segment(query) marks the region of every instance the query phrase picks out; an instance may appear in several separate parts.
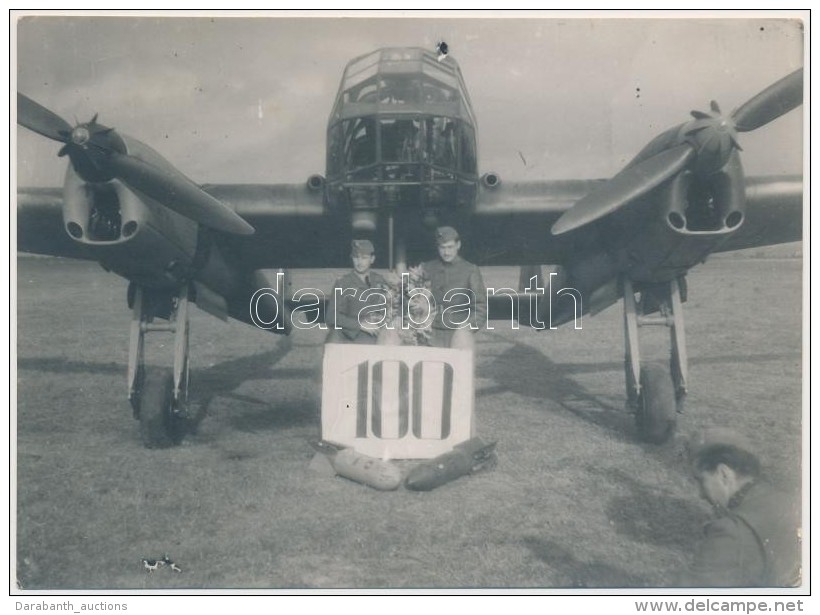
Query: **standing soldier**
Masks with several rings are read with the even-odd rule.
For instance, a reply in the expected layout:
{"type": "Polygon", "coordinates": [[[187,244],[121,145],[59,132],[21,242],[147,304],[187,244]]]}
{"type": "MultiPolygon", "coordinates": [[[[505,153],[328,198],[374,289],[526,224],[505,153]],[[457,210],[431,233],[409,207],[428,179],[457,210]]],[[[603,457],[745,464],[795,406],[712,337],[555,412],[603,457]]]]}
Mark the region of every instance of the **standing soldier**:
{"type": "Polygon", "coordinates": [[[461,245],[460,237],[455,228],[444,226],[437,229],[435,235],[439,259],[423,263],[424,278],[429,281],[437,312],[432,327],[432,342],[434,346],[474,350],[474,333],[485,325],[487,313],[486,300],[486,289],[479,267],[458,256],[461,245]]]}

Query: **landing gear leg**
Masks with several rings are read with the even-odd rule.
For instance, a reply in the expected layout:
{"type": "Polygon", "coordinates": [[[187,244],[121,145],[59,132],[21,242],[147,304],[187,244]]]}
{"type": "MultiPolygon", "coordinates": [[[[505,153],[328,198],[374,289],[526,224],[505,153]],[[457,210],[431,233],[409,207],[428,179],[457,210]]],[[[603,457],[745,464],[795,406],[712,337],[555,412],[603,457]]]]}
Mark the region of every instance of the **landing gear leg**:
{"type": "Polygon", "coordinates": [[[638,434],[643,441],[660,444],[668,440],[674,432],[678,415],[683,409],[683,401],[686,394],[687,360],[680,283],[677,279],[670,282],[645,287],[641,295],[640,306],[636,301],[631,279],[622,280],[624,301],[625,359],[625,375],[627,394],[627,404],[635,411],[638,434]],[[671,356],[668,370],[664,365],[641,363],[639,328],[652,325],[669,327],[671,356]],[[643,315],[656,310],[660,312],[656,315],[643,315]]]}
{"type": "Polygon", "coordinates": [[[129,301],[132,305],[128,376],[128,396],[135,417],[140,423],[140,431],[143,443],[148,448],[159,448],[178,444],[182,439],[188,408],[189,365],[188,358],[189,336],[189,286],[183,283],[174,294],[156,292],[134,285],[129,290],[129,301]],[[172,369],[154,367],[146,368],[144,360],[146,335],[155,332],[169,332],[174,334],[174,360],[172,369]],[[167,319],[166,323],[154,323],[155,318],[167,319]]]}

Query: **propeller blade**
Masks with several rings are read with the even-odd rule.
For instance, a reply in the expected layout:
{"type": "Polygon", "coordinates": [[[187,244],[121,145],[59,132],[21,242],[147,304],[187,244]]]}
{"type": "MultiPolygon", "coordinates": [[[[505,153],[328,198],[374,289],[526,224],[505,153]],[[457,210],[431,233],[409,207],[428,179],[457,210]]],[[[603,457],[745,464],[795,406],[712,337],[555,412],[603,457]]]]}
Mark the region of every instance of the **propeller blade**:
{"type": "Polygon", "coordinates": [[[743,132],[754,130],[774,120],[802,104],[803,98],[803,67],[773,84],[742,105],[731,114],[736,130],[743,132]]]}
{"type": "Polygon", "coordinates": [[[24,95],[18,92],[17,97],[17,123],[37,133],[50,139],[65,143],[72,130],[71,125],[58,115],[24,95]]]}
{"type": "Polygon", "coordinates": [[[688,144],[681,144],[624,169],[609,181],[600,189],[584,197],[561,216],[552,228],[552,235],[559,235],[577,229],[617,210],[636,198],[651,190],[682,169],[689,162],[695,150],[688,144]]]}
{"type": "Polygon", "coordinates": [[[247,235],[254,233],[254,228],[228,207],[218,200],[205,192],[181,173],[168,172],[133,156],[114,152],[110,155],[109,162],[115,175],[131,187],[153,198],[169,208],[204,225],[227,233],[247,235]]]}

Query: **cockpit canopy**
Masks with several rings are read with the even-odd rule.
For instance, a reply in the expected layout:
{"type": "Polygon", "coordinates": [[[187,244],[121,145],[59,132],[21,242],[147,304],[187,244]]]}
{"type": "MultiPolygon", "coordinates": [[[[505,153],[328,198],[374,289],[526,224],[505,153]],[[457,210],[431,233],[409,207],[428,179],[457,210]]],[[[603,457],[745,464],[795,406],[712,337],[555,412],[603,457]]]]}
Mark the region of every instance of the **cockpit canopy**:
{"type": "Polygon", "coordinates": [[[339,194],[352,185],[415,186],[423,205],[433,205],[424,200],[424,194],[445,195],[455,204],[456,197],[469,197],[477,178],[475,122],[469,99],[458,64],[450,56],[438,61],[434,53],[419,48],[387,48],[356,58],[347,65],[328,124],[327,177],[330,188],[339,194]],[[470,184],[472,188],[459,189],[459,184],[470,184]]]}
{"type": "Polygon", "coordinates": [[[435,114],[461,119],[474,128],[475,121],[461,73],[457,63],[450,56],[439,62],[434,54],[419,48],[391,48],[379,50],[352,60],[346,67],[330,120],[331,125],[342,119],[386,112],[435,114]]]}

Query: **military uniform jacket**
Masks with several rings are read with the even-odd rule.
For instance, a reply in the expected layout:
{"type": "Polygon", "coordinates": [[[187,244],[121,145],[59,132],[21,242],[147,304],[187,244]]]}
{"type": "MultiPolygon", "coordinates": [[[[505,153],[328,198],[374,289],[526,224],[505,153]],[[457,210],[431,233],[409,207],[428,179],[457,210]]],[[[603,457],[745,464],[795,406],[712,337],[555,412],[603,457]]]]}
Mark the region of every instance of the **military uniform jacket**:
{"type": "Polygon", "coordinates": [[[387,288],[387,283],[383,276],[372,271],[368,272],[369,285],[358,276],[355,272],[351,271],[337,280],[334,285],[333,292],[329,302],[326,323],[329,328],[340,328],[343,335],[352,340],[362,335],[369,335],[361,330],[358,318],[360,311],[368,305],[374,305],[380,303],[377,298],[371,297],[368,301],[361,298],[363,291],[373,288],[387,288]],[[337,290],[346,291],[341,295],[337,290]]]}
{"type": "Polygon", "coordinates": [[[478,267],[457,255],[452,262],[446,263],[438,259],[423,263],[424,278],[430,282],[430,289],[436,302],[437,312],[433,327],[439,329],[457,329],[472,325],[475,329],[485,326],[487,316],[486,289],[481,273],[478,267]],[[470,297],[470,308],[469,319],[464,322],[467,312],[467,298],[462,294],[452,294],[446,302],[444,298],[448,291],[459,289],[470,297]],[[445,310],[450,306],[454,307],[445,314],[445,310]]]}
{"type": "Polygon", "coordinates": [[[794,502],[761,483],[754,483],[741,497],[740,501],[730,506],[726,514],[706,525],[704,529],[704,536],[685,585],[695,587],[787,587],[800,584],[800,565],[799,516],[798,503],[794,502]]]}

